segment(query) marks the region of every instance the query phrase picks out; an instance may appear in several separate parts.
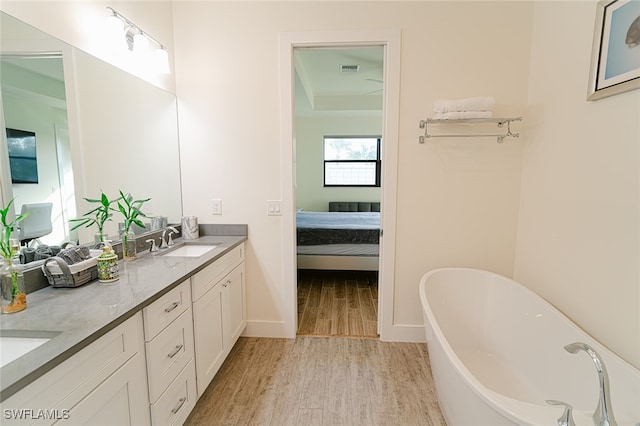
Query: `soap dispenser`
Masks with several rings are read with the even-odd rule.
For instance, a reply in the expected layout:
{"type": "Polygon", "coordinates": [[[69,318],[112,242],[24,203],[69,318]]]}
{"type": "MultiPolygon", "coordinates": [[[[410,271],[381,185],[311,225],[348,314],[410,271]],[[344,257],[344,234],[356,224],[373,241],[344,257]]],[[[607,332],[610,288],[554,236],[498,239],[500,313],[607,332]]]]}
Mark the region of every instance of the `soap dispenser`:
{"type": "Polygon", "coordinates": [[[97,257],[98,277],[99,282],[104,283],[109,283],[119,280],[118,260],[118,256],[113,250],[108,241],[103,243],[104,245],[102,253],[97,257]]]}

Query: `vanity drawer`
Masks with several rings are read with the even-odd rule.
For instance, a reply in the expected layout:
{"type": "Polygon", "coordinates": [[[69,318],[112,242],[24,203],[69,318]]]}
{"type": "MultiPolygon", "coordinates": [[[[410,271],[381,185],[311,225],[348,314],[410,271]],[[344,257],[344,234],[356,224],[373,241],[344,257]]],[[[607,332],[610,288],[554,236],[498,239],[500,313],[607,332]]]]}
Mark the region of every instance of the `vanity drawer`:
{"type": "Polygon", "coordinates": [[[244,244],[240,244],[222,257],[196,274],[192,278],[192,295],[194,303],[197,300],[213,287],[227,274],[244,260],[244,244]]]}
{"type": "Polygon", "coordinates": [[[191,289],[187,280],[151,304],[143,309],[144,323],[144,332],[146,341],[152,340],[157,334],[189,308],[191,304],[191,289]]]}
{"type": "Polygon", "coordinates": [[[145,344],[146,348],[147,368],[149,387],[149,398],[151,403],[155,402],[179,373],[193,358],[194,353],[193,326],[191,309],[188,309],[156,337],[145,344]]]}
{"type": "Polygon", "coordinates": [[[195,405],[197,399],[196,390],[196,381],[194,363],[192,359],[155,403],[151,404],[151,420],[153,425],[182,425],[195,405]]]}

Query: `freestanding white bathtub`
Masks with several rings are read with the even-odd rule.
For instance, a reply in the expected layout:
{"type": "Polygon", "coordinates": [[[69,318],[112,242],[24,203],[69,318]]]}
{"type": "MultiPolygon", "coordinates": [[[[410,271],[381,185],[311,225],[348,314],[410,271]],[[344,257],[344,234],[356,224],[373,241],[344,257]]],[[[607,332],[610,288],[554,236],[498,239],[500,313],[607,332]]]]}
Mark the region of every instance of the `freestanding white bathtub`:
{"type": "MultiPolygon", "coordinates": [[[[597,371],[592,359],[583,351],[571,355],[563,346],[576,342],[588,343],[601,356],[608,371],[613,412],[618,426],[640,426],[640,372],[593,339],[546,301],[515,281],[487,271],[465,268],[442,268],[425,273],[420,282],[420,296],[424,313],[429,355],[440,407],[449,426],[557,425],[557,420],[563,413],[563,407],[547,405],[544,400],[561,400],[573,405],[573,417],[577,426],[593,425],[592,415],[598,403],[599,385],[597,371]]],[[[595,311],[593,315],[607,315],[595,311]]]]}

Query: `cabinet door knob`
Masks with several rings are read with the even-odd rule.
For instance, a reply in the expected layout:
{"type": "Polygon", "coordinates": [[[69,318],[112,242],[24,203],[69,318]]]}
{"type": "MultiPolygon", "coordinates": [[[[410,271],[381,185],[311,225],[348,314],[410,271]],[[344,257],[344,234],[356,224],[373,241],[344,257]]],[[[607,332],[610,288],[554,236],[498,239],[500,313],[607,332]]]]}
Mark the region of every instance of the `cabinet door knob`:
{"type": "Polygon", "coordinates": [[[167,313],[169,313],[178,307],[181,304],[178,302],[173,302],[173,304],[169,307],[164,310],[167,313]]]}
{"type": "Polygon", "coordinates": [[[186,397],[182,397],[178,402],[178,405],[170,411],[174,414],[175,414],[179,411],[186,401],[186,397]]]}
{"type": "Polygon", "coordinates": [[[170,358],[172,358],[177,355],[177,354],[183,347],[183,345],[181,344],[175,347],[174,351],[167,355],[170,358]]]}

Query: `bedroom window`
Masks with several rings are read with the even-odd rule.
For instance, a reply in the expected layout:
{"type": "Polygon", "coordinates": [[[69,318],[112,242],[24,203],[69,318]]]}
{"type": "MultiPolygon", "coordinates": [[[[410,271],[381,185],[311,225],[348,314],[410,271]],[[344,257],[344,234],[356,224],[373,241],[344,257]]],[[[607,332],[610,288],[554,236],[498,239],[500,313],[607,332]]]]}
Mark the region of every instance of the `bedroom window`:
{"type": "Polygon", "coordinates": [[[381,138],[377,137],[324,137],[323,155],[324,159],[324,186],[366,186],[379,187],[381,166],[380,153],[381,138]]]}

